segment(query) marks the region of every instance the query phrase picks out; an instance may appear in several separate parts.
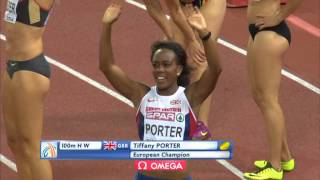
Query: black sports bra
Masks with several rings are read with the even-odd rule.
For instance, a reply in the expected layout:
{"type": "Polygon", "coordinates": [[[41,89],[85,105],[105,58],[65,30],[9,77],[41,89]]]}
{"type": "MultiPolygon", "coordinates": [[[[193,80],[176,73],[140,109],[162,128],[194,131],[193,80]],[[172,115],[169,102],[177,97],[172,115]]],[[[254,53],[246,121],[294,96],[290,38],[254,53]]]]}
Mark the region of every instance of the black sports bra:
{"type": "Polygon", "coordinates": [[[6,9],[4,18],[6,22],[14,23],[17,21],[22,23],[28,25],[39,27],[41,27],[45,26],[49,15],[50,10],[46,10],[40,7],[36,0],[8,0],[7,5],[7,9],[6,9]]]}

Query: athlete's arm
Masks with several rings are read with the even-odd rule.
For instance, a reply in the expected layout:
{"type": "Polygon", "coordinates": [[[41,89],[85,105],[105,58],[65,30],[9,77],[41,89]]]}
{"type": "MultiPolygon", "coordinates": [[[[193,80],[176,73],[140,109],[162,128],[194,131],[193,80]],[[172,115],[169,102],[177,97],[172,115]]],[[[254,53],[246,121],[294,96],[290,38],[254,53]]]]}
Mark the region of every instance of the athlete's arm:
{"type": "Polygon", "coordinates": [[[169,11],[172,18],[175,23],[183,33],[186,38],[189,42],[192,41],[196,41],[196,38],[194,33],[191,27],[188,23],[186,18],[182,10],[180,5],[179,0],[166,0],[166,3],[169,11]]]}
{"type": "Polygon", "coordinates": [[[127,98],[131,100],[136,107],[139,105],[142,98],[148,91],[149,87],[140,83],[131,80],[128,76],[120,67],[116,65],[114,61],[112,47],[111,38],[112,24],[117,20],[120,15],[121,7],[119,4],[111,4],[107,9],[105,13],[102,21],[103,25],[100,42],[100,57],[99,68],[117,91],[118,91],[127,98]]]}
{"type": "Polygon", "coordinates": [[[204,38],[203,43],[208,64],[207,68],[199,80],[193,83],[187,87],[186,92],[187,97],[192,107],[195,107],[202,103],[210,94],[215,87],[219,76],[221,72],[221,68],[216,45],[216,40],[212,37],[210,35],[211,32],[208,30],[206,22],[204,18],[197,8],[193,13],[188,19],[190,25],[194,27],[198,32],[201,38],[204,38]]]}
{"type": "Polygon", "coordinates": [[[168,39],[173,40],[173,33],[168,20],[163,10],[159,1],[160,0],[143,0],[146,6],[148,14],[149,14],[152,18],[160,27],[165,34],[168,39]]]}
{"type": "Polygon", "coordinates": [[[283,20],[284,19],[286,18],[295,11],[299,6],[302,0],[289,0],[286,5],[282,8],[280,14],[283,20]]]}
{"type": "Polygon", "coordinates": [[[166,0],[166,3],[169,10],[171,16],[174,22],[179,28],[183,33],[188,43],[186,49],[188,54],[192,59],[200,61],[203,61],[205,57],[204,58],[204,53],[202,48],[195,36],[195,34],[192,28],[188,23],[185,15],[182,10],[179,0],[166,0]]]}
{"type": "Polygon", "coordinates": [[[270,27],[278,25],[280,23],[297,9],[301,2],[301,0],[289,0],[287,4],[282,8],[274,13],[273,15],[269,16],[261,16],[258,14],[257,16],[259,19],[256,23],[255,25],[259,27],[259,29],[263,29],[267,27],[270,27]]]}

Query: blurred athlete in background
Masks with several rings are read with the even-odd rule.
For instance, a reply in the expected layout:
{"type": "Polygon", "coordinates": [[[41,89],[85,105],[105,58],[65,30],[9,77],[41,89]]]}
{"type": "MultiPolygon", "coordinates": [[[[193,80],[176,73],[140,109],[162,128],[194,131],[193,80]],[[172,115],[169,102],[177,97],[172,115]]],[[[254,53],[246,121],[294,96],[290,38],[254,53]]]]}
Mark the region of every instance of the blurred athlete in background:
{"type": "Polygon", "coordinates": [[[50,81],[50,67],[43,54],[43,45],[42,38],[50,10],[53,6],[54,0],[8,0],[4,18],[5,22],[4,28],[6,37],[5,50],[8,59],[6,70],[3,74],[2,86],[3,114],[8,144],[15,157],[19,179],[24,180],[52,180],[52,171],[49,161],[40,160],[40,142],[42,134],[44,101],[49,89],[50,81]]]}

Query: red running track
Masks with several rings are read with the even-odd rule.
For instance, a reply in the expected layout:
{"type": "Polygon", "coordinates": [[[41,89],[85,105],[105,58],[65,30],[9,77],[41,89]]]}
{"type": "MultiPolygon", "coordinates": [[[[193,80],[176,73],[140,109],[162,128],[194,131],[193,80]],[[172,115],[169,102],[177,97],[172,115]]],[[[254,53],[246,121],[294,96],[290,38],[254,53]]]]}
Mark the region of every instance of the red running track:
{"type": "MultiPolygon", "coordinates": [[[[44,139],[63,139],[86,140],[117,139],[137,139],[134,116],[135,113],[132,108],[109,95],[53,65],[53,72],[51,89],[46,102],[45,117],[44,139]]],[[[251,170],[253,160],[266,157],[266,137],[262,118],[251,97],[246,72],[245,56],[223,46],[218,46],[224,69],[214,94],[212,111],[210,119],[210,126],[216,139],[232,139],[235,143],[234,158],[230,162],[242,171],[251,170]]],[[[52,58],[111,88],[108,82],[98,70],[98,45],[101,26],[100,21],[108,2],[95,1],[95,3],[71,0],[58,2],[50,18],[45,37],[45,53],[52,58]]],[[[281,90],[281,101],[287,117],[289,143],[297,163],[297,169],[293,172],[286,174],[284,179],[295,180],[304,180],[315,179],[320,176],[317,168],[320,164],[319,141],[319,95],[284,77],[281,90]]],[[[144,11],[132,5],[126,4],[121,17],[114,28],[114,39],[115,58],[120,66],[135,79],[149,84],[153,82],[151,76],[145,76],[151,72],[149,61],[149,47],[152,42],[163,37],[161,32],[144,11]]],[[[133,162],[129,161],[52,161],[55,179],[64,180],[70,180],[133,179],[134,173],[133,162]]],[[[319,39],[300,28],[290,24],[293,35],[292,45],[285,58],[284,68],[319,88],[319,39]]],[[[244,49],[248,35],[246,28],[245,9],[228,9],[221,36],[224,39],[244,49]]],[[[240,179],[215,161],[192,161],[192,176],[196,179],[209,179],[233,180],[240,179]]],[[[319,2],[315,0],[304,1],[295,15],[319,28],[319,2]]],[[[17,180],[16,173],[1,163],[0,168],[0,180],[17,180]]],[[[0,147],[1,153],[13,161],[13,157],[6,144],[3,122],[1,119],[1,140],[0,147]]],[[[6,59],[4,52],[4,42],[1,40],[1,70],[4,71],[4,63],[6,59]]],[[[6,3],[1,1],[1,16],[6,3]]]]}

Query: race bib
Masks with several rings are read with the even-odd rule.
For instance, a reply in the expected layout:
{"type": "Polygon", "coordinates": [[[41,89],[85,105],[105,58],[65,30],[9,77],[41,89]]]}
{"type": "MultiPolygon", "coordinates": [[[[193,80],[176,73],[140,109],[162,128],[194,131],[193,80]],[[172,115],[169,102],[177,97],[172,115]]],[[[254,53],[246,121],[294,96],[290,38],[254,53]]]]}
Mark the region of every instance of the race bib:
{"type": "Polygon", "coordinates": [[[10,23],[15,23],[17,18],[17,15],[16,10],[19,0],[8,0],[7,5],[7,7],[5,13],[4,20],[10,23]]]}

